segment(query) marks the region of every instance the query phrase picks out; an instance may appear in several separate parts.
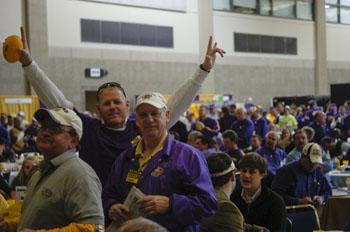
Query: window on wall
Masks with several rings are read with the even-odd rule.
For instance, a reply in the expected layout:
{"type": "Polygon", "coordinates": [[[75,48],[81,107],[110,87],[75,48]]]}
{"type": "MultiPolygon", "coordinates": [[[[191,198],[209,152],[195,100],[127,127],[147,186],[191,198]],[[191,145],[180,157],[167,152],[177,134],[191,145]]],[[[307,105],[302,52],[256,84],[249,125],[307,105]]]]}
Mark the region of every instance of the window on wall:
{"type": "Polygon", "coordinates": [[[273,15],[276,16],[282,17],[293,18],[295,17],[295,0],[273,0],[273,15]]]}
{"type": "Polygon", "coordinates": [[[346,6],[350,6],[350,0],[341,0],[340,3],[341,5],[346,6]]]}
{"type": "Polygon", "coordinates": [[[337,23],[350,24],[350,0],[327,0],[325,1],[326,15],[326,21],[329,22],[337,23]]]}
{"type": "Polygon", "coordinates": [[[213,9],[219,10],[223,10],[227,11],[231,10],[231,0],[214,0],[213,3],[213,9]]]}
{"type": "Polygon", "coordinates": [[[340,19],[341,23],[350,24],[350,7],[340,7],[340,19]]]}
{"type": "Polygon", "coordinates": [[[298,0],[296,3],[296,13],[297,18],[310,20],[314,19],[312,18],[313,14],[313,1],[311,0],[298,0]]]}
{"type": "Polygon", "coordinates": [[[350,0],[340,0],[340,22],[343,23],[350,24],[350,0]]]}
{"type": "Polygon", "coordinates": [[[259,13],[262,15],[271,15],[272,13],[272,4],[271,0],[260,0],[259,5],[259,13]]]}
{"type": "Polygon", "coordinates": [[[326,0],[325,3],[328,4],[338,4],[338,0],[326,0]]]}
{"type": "Polygon", "coordinates": [[[338,12],[338,0],[327,0],[325,1],[326,17],[326,21],[329,22],[337,22],[339,21],[338,12]]]}
{"type": "Polygon", "coordinates": [[[327,5],[325,6],[326,10],[326,21],[329,22],[338,22],[338,7],[335,5],[327,5]]]}
{"type": "Polygon", "coordinates": [[[231,11],[239,13],[252,14],[290,18],[306,20],[313,20],[313,2],[316,0],[213,0],[213,6],[214,10],[231,11]]]}
{"type": "Polygon", "coordinates": [[[233,10],[236,12],[243,13],[254,14],[258,11],[256,11],[256,7],[257,5],[256,0],[233,0],[233,10]]]}
{"type": "Polygon", "coordinates": [[[165,10],[178,11],[186,11],[187,4],[187,0],[151,0],[153,1],[147,0],[82,0],[85,1],[99,2],[101,3],[114,4],[132,6],[150,8],[165,10]]]}
{"type": "Polygon", "coordinates": [[[120,22],[103,21],[99,20],[81,19],[81,41],[84,42],[107,43],[116,44],[134,45],[141,46],[147,46],[169,48],[173,48],[173,28],[171,27],[154,25],[120,22]]]}
{"type": "Polygon", "coordinates": [[[252,34],[238,33],[234,33],[234,48],[235,52],[263,53],[293,55],[297,55],[297,38],[288,37],[274,36],[264,35],[252,34]]]}

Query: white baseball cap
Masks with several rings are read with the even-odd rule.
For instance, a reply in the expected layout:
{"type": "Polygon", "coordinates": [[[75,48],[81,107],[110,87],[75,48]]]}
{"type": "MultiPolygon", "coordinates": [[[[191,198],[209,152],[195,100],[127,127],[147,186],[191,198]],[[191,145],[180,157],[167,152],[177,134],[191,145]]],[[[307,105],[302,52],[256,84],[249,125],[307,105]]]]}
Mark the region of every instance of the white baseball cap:
{"type": "Polygon", "coordinates": [[[35,112],[34,117],[39,123],[43,121],[48,118],[52,119],[55,122],[60,125],[72,127],[76,132],[78,135],[80,139],[82,135],[82,122],[80,118],[74,111],[67,108],[58,108],[48,109],[42,108],[35,112]]]}
{"type": "Polygon", "coordinates": [[[167,102],[163,95],[157,92],[145,92],[138,97],[137,100],[135,108],[136,109],[142,104],[144,103],[149,104],[155,107],[160,109],[167,108],[167,102]]]}
{"type": "Polygon", "coordinates": [[[323,163],[322,158],[322,148],[316,143],[309,143],[305,145],[302,151],[302,156],[309,156],[312,163],[316,163],[321,164],[323,163]]]}

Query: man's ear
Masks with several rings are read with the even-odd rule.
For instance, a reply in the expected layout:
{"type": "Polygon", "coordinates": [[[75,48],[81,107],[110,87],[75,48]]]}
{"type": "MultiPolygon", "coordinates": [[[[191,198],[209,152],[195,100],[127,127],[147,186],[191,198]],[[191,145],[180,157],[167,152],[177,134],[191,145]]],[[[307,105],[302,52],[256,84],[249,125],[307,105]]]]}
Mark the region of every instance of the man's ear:
{"type": "Polygon", "coordinates": [[[100,115],[100,103],[98,101],[95,105],[96,108],[100,115]]]}
{"type": "Polygon", "coordinates": [[[71,149],[77,147],[79,144],[80,140],[79,136],[76,136],[72,138],[71,143],[71,149]]]}
{"type": "Polygon", "coordinates": [[[235,172],[232,172],[232,176],[230,178],[231,181],[234,182],[236,178],[235,176],[235,172]]]}
{"type": "Polygon", "coordinates": [[[129,109],[129,102],[126,98],[125,102],[126,100],[126,105],[129,109]]]}
{"type": "Polygon", "coordinates": [[[166,122],[169,122],[171,118],[170,111],[168,110],[166,110],[166,122]]]}

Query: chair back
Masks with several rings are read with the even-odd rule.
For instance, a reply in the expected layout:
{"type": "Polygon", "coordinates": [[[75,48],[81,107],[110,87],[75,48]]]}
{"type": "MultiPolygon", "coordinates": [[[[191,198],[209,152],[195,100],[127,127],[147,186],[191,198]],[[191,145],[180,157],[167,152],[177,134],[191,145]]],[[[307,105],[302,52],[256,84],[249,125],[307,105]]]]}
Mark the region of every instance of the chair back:
{"type": "Polygon", "coordinates": [[[286,221],[286,226],[285,231],[288,232],[292,232],[292,222],[287,216],[286,221]]]}
{"type": "Polygon", "coordinates": [[[286,209],[287,213],[287,217],[291,220],[292,224],[291,232],[295,232],[313,232],[312,231],[320,229],[320,225],[319,218],[317,212],[317,211],[313,205],[295,205],[291,206],[287,206],[286,209]]]}

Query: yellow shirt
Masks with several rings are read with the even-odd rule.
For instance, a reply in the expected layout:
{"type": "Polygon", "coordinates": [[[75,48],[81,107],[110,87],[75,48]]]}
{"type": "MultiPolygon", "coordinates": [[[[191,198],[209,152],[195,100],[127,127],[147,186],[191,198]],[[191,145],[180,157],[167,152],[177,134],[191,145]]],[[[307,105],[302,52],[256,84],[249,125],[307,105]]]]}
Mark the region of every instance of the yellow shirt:
{"type": "Polygon", "coordinates": [[[140,157],[139,162],[139,171],[141,171],[142,172],[147,166],[152,157],[163,148],[164,143],[167,136],[167,132],[166,134],[165,132],[160,142],[154,149],[151,153],[146,156],[143,153],[144,148],[143,147],[143,139],[139,142],[138,143],[135,150],[135,154],[136,158],[138,156],[140,157]]]}

